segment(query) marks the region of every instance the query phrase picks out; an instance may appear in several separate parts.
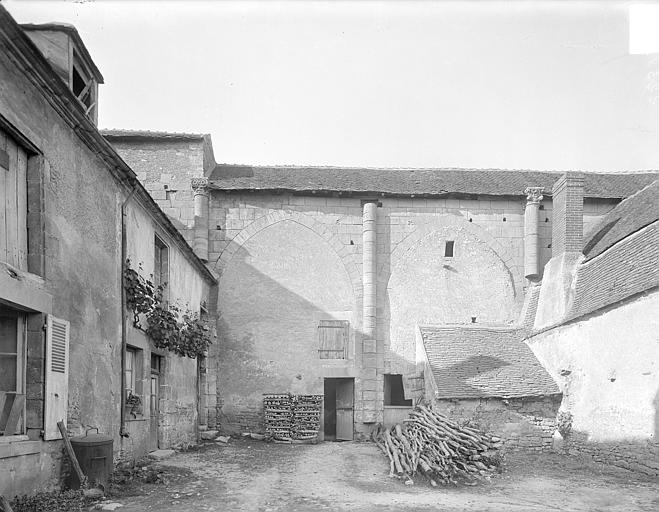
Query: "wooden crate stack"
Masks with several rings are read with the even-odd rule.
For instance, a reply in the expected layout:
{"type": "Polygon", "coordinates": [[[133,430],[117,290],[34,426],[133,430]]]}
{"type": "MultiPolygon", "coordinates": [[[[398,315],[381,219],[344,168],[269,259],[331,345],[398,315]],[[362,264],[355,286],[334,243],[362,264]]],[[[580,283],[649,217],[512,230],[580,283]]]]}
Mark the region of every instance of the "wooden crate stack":
{"type": "Polygon", "coordinates": [[[266,436],[281,441],[307,441],[316,439],[320,428],[320,415],[323,399],[322,395],[264,394],[264,411],[266,436]]]}
{"type": "Polygon", "coordinates": [[[291,441],[291,425],[293,416],[292,397],[289,393],[284,394],[264,394],[264,412],[266,436],[279,440],[286,441],[291,441]]]}

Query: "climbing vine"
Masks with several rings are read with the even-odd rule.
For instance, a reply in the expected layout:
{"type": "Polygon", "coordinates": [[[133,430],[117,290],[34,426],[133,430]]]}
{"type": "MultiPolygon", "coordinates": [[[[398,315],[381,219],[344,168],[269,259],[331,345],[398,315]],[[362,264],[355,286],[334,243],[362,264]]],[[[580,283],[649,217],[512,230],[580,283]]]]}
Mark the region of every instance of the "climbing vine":
{"type": "MultiPolygon", "coordinates": [[[[183,311],[177,306],[168,304],[163,298],[163,294],[166,288],[166,283],[157,286],[151,281],[143,277],[140,272],[132,268],[129,258],[126,262],[124,274],[124,286],[126,293],[126,306],[133,314],[133,325],[142,330],[150,337],[156,347],[166,349],[184,357],[194,358],[203,356],[212,342],[209,329],[196,313],[187,310],[183,311]],[[146,328],[142,324],[142,317],[146,323],[146,328]]],[[[138,269],[142,270],[141,264],[138,269]]]]}

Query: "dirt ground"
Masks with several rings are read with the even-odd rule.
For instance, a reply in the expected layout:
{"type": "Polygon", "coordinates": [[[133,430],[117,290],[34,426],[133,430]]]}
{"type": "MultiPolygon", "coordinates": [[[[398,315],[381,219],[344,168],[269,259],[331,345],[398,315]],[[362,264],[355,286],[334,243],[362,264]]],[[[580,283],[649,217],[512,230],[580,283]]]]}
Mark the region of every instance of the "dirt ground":
{"type": "Polygon", "coordinates": [[[502,472],[487,483],[471,487],[432,488],[420,479],[413,487],[388,476],[389,464],[374,444],[353,442],[294,445],[272,444],[252,440],[232,439],[228,445],[210,443],[197,450],[178,454],[157,464],[164,470],[165,484],[147,484],[133,487],[134,496],[125,495],[114,500],[124,505],[119,512],[148,511],[170,512],[183,511],[409,511],[440,510],[444,512],[461,511],[613,511],[626,512],[659,510],[659,482],[654,479],[589,461],[550,455],[543,456],[508,454],[502,472]]]}

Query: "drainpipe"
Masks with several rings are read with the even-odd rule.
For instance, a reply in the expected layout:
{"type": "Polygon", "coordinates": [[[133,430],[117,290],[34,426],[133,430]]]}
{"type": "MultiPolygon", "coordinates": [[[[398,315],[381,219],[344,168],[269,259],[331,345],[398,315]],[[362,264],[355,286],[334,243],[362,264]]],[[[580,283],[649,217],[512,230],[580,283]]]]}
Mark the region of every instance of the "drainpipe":
{"type": "Polygon", "coordinates": [[[527,198],[524,221],[524,274],[527,279],[537,279],[540,273],[539,266],[539,227],[538,222],[540,201],[541,202],[543,198],[543,187],[527,187],[525,191],[527,198]]]}
{"type": "MultiPolygon", "coordinates": [[[[366,200],[363,205],[363,310],[362,329],[363,333],[362,354],[362,369],[364,373],[364,383],[368,380],[374,381],[370,384],[375,385],[377,370],[377,345],[376,334],[377,320],[376,316],[377,300],[377,200],[366,200]]],[[[377,421],[377,409],[376,400],[363,400],[363,422],[370,423],[377,421]]]]}
{"type": "Polygon", "coordinates": [[[125,361],[127,345],[126,308],[126,293],[124,285],[124,275],[126,270],[127,248],[127,235],[126,208],[137,189],[137,185],[133,181],[132,189],[123,203],[121,207],[121,374],[120,381],[121,385],[120,394],[121,399],[120,416],[120,437],[129,437],[129,433],[125,429],[126,422],[125,417],[125,408],[126,404],[125,389],[125,361]]]}

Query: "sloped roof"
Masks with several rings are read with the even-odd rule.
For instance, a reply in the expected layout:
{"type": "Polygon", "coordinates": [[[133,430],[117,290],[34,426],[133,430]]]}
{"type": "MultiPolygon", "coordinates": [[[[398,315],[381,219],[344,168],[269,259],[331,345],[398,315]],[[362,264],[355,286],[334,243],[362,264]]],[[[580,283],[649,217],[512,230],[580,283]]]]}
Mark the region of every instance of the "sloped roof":
{"type": "Polygon", "coordinates": [[[522,340],[525,331],[506,327],[453,325],[449,326],[423,326],[419,328],[438,391],[438,398],[507,398],[554,395],[560,393],[558,386],[540,364],[528,346],[522,340]]]}
{"type": "Polygon", "coordinates": [[[586,237],[583,252],[587,259],[592,259],[605,251],[621,240],[656,221],[659,220],[659,179],[621,202],[603,217],[586,237]]]}
{"type": "Polygon", "coordinates": [[[34,24],[20,24],[20,27],[25,31],[41,32],[46,31],[63,32],[67,34],[73,39],[82,58],[86,62],[98,83],[103,84],[104,80],[102,75],[91,56],[87,48],[79,34],[75,26],[66,23],[56,22],[50,22],[52,23],[34,24]]]}
{"type": "MultiPolygon", "coordinates": [[[[223,190],[278,191],[329,193],[335,192],[354,193],[382,193],[391,195],[441,196],[451,194],[473,194],[503,196],[522,196],[527,186],[542,186],[550,195],[552,186],[562,173],[519,170],[475,169],[406,169],[272,166],[268,167],[241,165],[218,164],[210,176],[211,188],[223,190]]],[[[659,172],[624,174],[584,173],[585,196],[593,198],[623,198],[633,194],[659,177],[659,172]]]]}
{"type": "Polygon", "coordinates": [[[134,141],[149,140],[147,141],[158,140],[203,140],[204,134],[173,132],[141,130],[117,129],[105,129],[100,131],[103,136],[109,139],[125,139],[134,141]]]}

